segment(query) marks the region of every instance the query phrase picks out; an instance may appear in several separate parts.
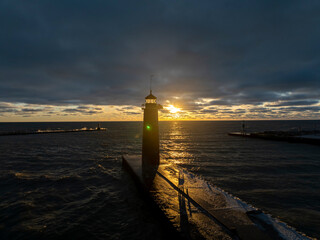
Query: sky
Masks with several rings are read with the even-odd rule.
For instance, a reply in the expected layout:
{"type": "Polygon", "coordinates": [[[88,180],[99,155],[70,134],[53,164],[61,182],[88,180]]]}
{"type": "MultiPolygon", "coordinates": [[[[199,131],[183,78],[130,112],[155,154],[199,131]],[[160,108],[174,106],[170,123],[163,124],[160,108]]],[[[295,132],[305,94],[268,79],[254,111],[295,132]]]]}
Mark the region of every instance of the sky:
{"type": "Polygon", "coordinates": [[[92,0],[88,1],[78,0],[0,0],[0,122],[34,121],[142,121],[141,105],[149,91],[149,77],[153,74],[152,91],[164,108],[160,113],[160,120],[228,120],[283,119],[320,119],[320,0],[301,1],[271,0],[250,1],[228,0],[151,0],[92,0]]]}

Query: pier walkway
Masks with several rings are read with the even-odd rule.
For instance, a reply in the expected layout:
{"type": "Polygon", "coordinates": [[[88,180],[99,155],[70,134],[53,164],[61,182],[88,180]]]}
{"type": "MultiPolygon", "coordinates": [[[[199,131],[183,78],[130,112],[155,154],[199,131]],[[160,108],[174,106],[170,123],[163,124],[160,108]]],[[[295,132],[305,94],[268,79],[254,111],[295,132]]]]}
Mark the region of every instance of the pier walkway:
{"type": "Polygon", "coordinates": [[[228,135],[233,136],[251,138],[256,138],[268,140],[283,141],[294,143],[305,143],[309,144],[320,145],[320,135],[316,134],[308,134],[304,133],[300,134],[296,133],[296,134],[290,132],[274,131],[266,131],[264,132],[257,132],[253,133],[241,132],[232,132],[228,133],[228,135]]]}
{"type": "Polygon", "coordinates": [[[262,240],[281,239],[311,239],[299,233],[284,223],[272,218],[272,217],[232,196],[224,191],[214,186],[194,175],[163,160],[155,173],[151,185],[146,186],[146,183],[143,177],[140,156],[124,156],[122,162],[123,166],[132,176],[140,190],[147,194],[149,200],[153,202],[164,215],[167,220],[179,233],[184,239],[237,239],[254,240],[258,239],[262,240]]]}
{"type": "Polygon", "coordinates": [[[0,132],[0,136],[20,135],[41,134],[46,134],[61,133],[65,133],[84,132],[101,131],[105,131],[108,129],[104,128],[80,128],[82,129],[78,129],[60,130],[62,129],[54,130],[46,130],[28,131],[22,131],[4,132],[0,132]]]}

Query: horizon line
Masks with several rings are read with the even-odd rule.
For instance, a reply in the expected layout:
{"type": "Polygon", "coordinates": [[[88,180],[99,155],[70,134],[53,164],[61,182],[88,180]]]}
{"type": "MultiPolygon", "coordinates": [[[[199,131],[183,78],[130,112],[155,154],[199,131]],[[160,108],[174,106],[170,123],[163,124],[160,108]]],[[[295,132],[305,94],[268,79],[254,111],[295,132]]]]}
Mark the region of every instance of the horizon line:
{"type": "MultiPolygon", "coordinates": [[[[231,121],[320,121],[320,119],[230,119],[202,119],[194,119],[188,120],[182,119],[178,120],[159,120],[159,122],[179,122],[177,121],[184,122],[205,122],[226,121],[224,122],[231,121]]],[[[2,123],[60,123],[58,122],[65,123],[79,123],[84,122],[88,123],[93,122],[91,123],[110,122],[143,122],[143,120],[115,120],[107,121],[109,120],[101,121],[93,121],[89,120],[91,121],[12,121],[4,122],[0,121],[0,125],[2,123]]]]}

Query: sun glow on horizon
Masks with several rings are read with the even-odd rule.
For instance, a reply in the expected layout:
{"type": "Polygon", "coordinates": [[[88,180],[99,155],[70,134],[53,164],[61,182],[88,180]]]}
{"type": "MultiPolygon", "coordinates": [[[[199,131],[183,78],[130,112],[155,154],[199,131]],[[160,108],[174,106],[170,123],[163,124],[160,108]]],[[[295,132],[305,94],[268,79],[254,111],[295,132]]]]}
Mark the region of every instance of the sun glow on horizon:
{"type": "Polygon", "coordinates": [[[181,111],[181,109],[173,106],[174,105],[169,105],[168,107],[164,107],[168,110],[169,110],[169,112],[174,114],[181,111]]]}
{"type": "MultiPolygon", "coordinates": [[[[291,101],[271,101],[258,105],[247,104],[229,105],[223,105],[215,104],[209,99],[197,99],[192,101],[170,102],[169,100],[165,101],[164,110],[159,112],[159,118],[161,121],[182,120],[190,120],[195,121],[210,120],[287,120],[291,119],[302,120],[319,120],[319,112],[320,102],[314,103],[308,109],[302,106],[298,106],[294,108],[290,107],[291,101]],[[281,106],[287,104],[289,106],[281,106]]],[[[51,105],[3,102],[0,101],[0,122],[41,122],[96,121],[141,121],[143,118],[143,112],[139,106],[133,105],[104,105],[82,104],[51,105]]]]}

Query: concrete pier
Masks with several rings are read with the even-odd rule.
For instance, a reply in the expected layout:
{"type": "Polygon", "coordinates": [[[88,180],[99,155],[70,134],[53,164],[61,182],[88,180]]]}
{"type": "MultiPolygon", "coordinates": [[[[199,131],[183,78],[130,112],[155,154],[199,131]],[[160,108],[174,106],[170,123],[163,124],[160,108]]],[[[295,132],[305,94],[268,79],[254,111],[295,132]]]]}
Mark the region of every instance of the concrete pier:
{"type": "Polygon", "coordinates": [[[182,238],[189,239],[237,239],[254,240],[259,239],[263,240],[280,239],[309,239],[294,230],[285,224],[276,220],[257,209],[247,204],[192,174],[164,160],[163,159],[155,172],[153,179],[149,179],[146,183],[143,172],[141,160],[141,156],[124,156],[122,162],[123,166],[135,180],[137,186],[147,198],[148,201],[152,201],[164,215],[167,220],[175,230],[179,233],[182,238]]]}
{"type": "Polygon", "coordinates": [[[27,135],[42,134],[46,134],[63,133],[67,133],[82,132],[86,132],[101,131],[105,131],[108,129],[104,128],[100,128],[100,127],[98,128],[87,128],[79,129],[61,130],[46,130],[28,131],[23,131],[5,132],[0,132],[0,136],[20,135],[27,135]]]}
{"type": "Polygon", "coordinates": [[[310,134],[305,133],[305,134],[294,135],[294,134],[289,132],[273,131],[269,131],[267,132],[258,132],[252,133],[236,132],[232,132],[228,133],[229,136],[233,136],[251,138],[255,138],[269,140],[280,141],[284,141],[294,143],[304,143],[316,145],[320,145],[320,135],[310,134]]]}

